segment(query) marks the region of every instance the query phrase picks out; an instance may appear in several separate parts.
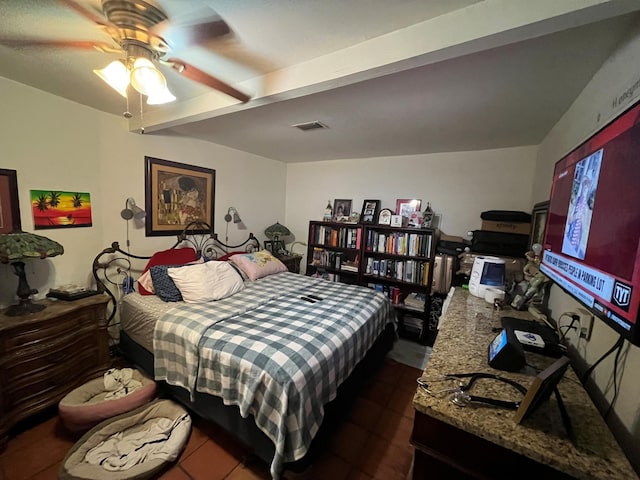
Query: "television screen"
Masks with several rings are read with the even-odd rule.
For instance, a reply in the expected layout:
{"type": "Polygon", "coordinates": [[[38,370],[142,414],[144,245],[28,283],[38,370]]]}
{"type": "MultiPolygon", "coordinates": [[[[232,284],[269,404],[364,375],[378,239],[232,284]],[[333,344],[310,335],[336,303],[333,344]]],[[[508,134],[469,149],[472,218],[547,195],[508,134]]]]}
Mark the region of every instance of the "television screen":
{"type": "Polygon", "coordinates": [[[541,271],[635,345],[640,345],[640,333],[638,325],[640,299],[640,102],[619,116],[555,165],[543,246],[541,271]]]}

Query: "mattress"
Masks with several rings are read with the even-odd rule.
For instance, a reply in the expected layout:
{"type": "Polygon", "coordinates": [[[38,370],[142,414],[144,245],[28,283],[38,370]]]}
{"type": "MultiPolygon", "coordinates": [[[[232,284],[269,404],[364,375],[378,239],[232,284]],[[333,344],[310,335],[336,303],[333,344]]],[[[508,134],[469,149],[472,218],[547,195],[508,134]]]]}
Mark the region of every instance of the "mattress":
{"type": "Polygon", "coordinates": [[[121,329],[127,333],[135,342],[149,351],[153,353],[153,336],[155,325],[158,319],[165,313],[176,306],[176,304],[162,301],[157,295],[141,295],[136,292],[127,295],[122,299],[120,321],[121,329]]]}

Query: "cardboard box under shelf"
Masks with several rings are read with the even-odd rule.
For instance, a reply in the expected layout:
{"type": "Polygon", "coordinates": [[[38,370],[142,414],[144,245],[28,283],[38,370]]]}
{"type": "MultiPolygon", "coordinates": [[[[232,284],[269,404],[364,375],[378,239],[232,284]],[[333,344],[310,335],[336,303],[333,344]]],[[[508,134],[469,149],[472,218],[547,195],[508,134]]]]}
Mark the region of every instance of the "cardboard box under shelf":
{"type": "Polygon", "coordinates": [[[506,233],[524,234],[529,235],[531,228],[531,224],[528,222],[510,222],[502,221],[482,220],[481,230],[506,233]]]}

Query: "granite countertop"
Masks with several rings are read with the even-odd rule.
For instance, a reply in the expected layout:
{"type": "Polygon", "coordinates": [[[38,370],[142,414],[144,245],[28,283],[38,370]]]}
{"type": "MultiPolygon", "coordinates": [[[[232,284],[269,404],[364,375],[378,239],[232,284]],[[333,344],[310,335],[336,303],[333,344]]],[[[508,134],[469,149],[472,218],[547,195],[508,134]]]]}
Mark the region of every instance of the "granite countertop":
{"type": "MultiPolygon", "coordinates": [[[[451,403],[448,395],[436,398],[417,388],[413,401],[414,408],[418,411],[573,476],[582,479],[638,479],[612,434],[573,371],[570,367],[559,384],[559,389],[576,435],[576,446],[569,440],[563,425],[555,395],[519,425],[512,421],[515,411],[472,404],[466,407],[459,407],[451,403]]],[[[432,381],[445,374],[481,372],[493,373],[515,381],[528,388],[537,372],[549,366],[555,359],[527,352],[527,367],[519,372],[508,372],[494,369],[488,366],[488,345],[497,334],[493,329],[500,326],[500,317],[505,316],[532,319],[530,314],[507,308],[496,312],[490,304],[457,287],[446,313],[441,321],[438,336],[423,375],[424,379],[432,381]]],[[[520,400],[523,396],[509,385],[495,380],[481,379],[473,387],[471,394],[504,400],[520,400]]],[[[433,382],[433,390],[451,387],[455,381],[433,382]]]]}

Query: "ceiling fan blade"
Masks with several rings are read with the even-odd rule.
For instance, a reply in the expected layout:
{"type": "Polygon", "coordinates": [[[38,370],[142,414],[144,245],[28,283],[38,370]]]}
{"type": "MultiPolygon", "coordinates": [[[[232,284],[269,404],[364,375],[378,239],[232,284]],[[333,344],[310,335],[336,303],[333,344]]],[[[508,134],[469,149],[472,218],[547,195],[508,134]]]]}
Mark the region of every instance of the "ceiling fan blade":
{"type": "Polygon", "coordinates": [[[110,25],[108,21],[102,16],[84,7],[78,3],[74,0],[57,0],[62,4],[75,11],[87,19],[99,25],[104,26],[110,25]]]}
{"type": "Polygon", "coordinates": [[[207,21],[199,22],[181,23],[168,20],[162,21],[150,29],[151,33],[163,39],[170,44],[172,49],[176,49],[195,44],[202,44],[213,39],[229,34],[231,30],[227,23],[218,15],[208,16],[207,21]]]}
{"type": "Polygon", "coordinates": [[[208,86],[235,98],[243,103],[245,103],[249,101],[251,97],[242,92],[241,92],[224,82],[188,64],[181,60],[175,58],[171,58],[164,62],[171,66],[176,71],[189,79],[208,86]]]}
{"type": "Polygon", "coordinates": [[[122,50],[108,43],[92,41],[72,40],[56,40],[34,39],[24,39],[0,38],[0,45],[11,47],[43,47],[80,49],[89,50],[94,49],[101,52],[112,53],[120,53],[122,50]]]}

